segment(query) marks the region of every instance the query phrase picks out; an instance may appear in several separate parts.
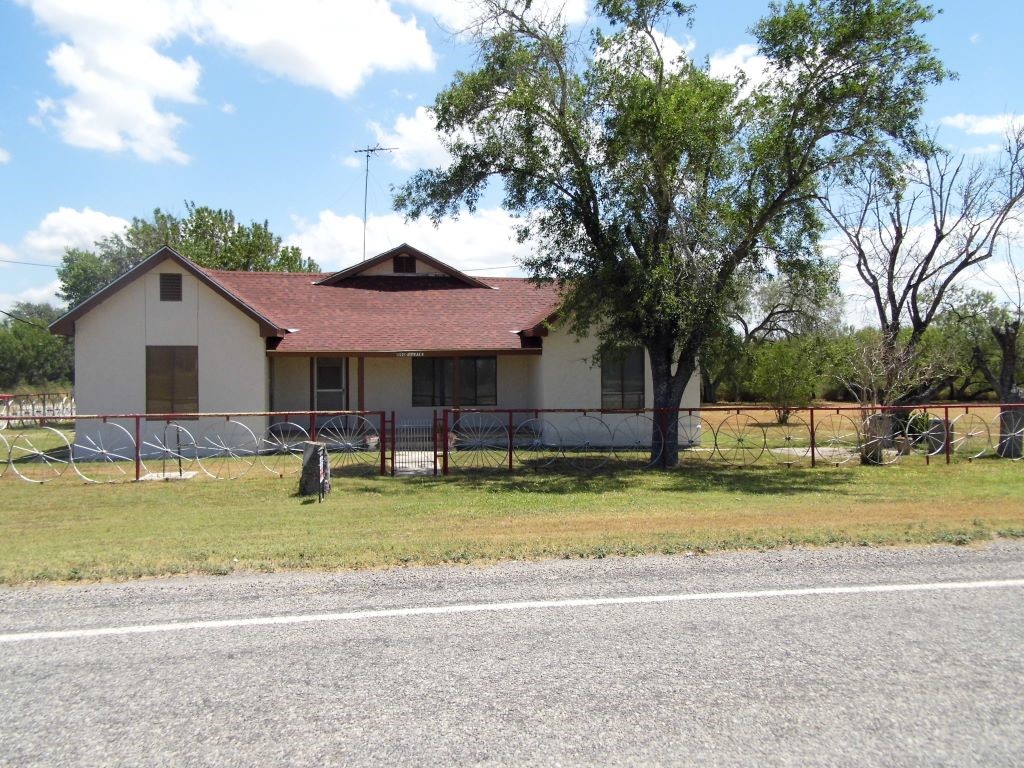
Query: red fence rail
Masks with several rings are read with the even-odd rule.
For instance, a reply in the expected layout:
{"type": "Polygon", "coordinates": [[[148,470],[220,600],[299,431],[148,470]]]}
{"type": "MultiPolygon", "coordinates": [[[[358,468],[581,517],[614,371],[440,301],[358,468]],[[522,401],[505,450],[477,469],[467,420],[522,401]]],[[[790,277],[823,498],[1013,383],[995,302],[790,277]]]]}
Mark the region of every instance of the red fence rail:
{"type": "Polygon", "coordinates": [[[25,479],[43,483],[71,469],[85,480],[94,482],[202,474],[217,478],[238,477],[257,465],[280,476],[296,474],[306,442],[325,442],[336,474],[395,474],[486,469],[505,471],[561,465],[590,472],[610,465],[664,467],[708,461],[737,465],[772,462],[787,465],[841,465],[854,459],[883,465],[917,454],[927,463],[994,456],[1015,460],[1024,457],[1024,403],[887,406],[834,405],[792,410],[783,424],[768,406],[712,406],[688,409],[603,410],[599,409],[448,409],[433,412],[428,423],[401,424],[394,411],[294,411],[75,415],[71,435],[53,426],[54,415],[0,415],[0,435],[0,474],[9,470],[25,479]]]}

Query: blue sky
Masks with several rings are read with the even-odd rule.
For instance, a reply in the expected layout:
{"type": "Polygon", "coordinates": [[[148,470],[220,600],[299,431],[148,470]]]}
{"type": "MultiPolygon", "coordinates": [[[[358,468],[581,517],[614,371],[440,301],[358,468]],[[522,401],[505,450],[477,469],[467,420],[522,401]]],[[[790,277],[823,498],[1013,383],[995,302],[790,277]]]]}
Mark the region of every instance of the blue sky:
{"type": "MultiPolygon", "coordinates": [[[[361,258],[364,165],[354,150],[380,143],[401,150],[372,160],[369,187],[368,253],[375,254],[405,240],[460,268],[492,275],[511,274],[520,247],[510,239],[511,223],[496,201],[435,231],[427,222],[406,223],[391,211],[389,189],[417,168],[444,162],[425,109],[457,68],[472,66],[471,51],[448,31],[466,23],[472,3],[437,0],[364,0],[358,3],[301,0],[0,0],[0,233],[0,309],[18,300],[54,300],[55,266],[66,246],[84,247],[158,207],[181,215],[185,200],[233,210],[241,220],[269,220],[271,229],[331,270],[361,258]]],[[[1008,122],[1024,112],[1024,68],[1019,51],[1024,8],[1020,0],[949,0],[925,33],[960,78],[933,91],[925,115],[953,149],[982,153],[997,143],[1008,122]]],[[[693,27],[667,30],[696,59],[710,58],[714,67],[758,69],[747,28],[767,9],[767,0],[698,0],[693,27]]],[[[588,0],[568,0],[563,13],[573,22],[586,19],[588,0]]]]}

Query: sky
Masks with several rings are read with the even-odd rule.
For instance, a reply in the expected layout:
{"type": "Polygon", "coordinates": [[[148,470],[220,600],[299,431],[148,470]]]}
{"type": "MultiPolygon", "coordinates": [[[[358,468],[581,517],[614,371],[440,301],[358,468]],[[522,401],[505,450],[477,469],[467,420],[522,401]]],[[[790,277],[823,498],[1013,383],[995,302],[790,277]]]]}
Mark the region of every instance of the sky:
{"type": "MultiPolygon", "coordinates": [[[[512,236],[513,221],[493,194],[474,212],[434,227],[427,221],[407,222],[391,209],[391,190],[419,168],[443,165],[446,155],[435,138],[428,108],[456,71],[473,67],[473,52],[458,31],[472,18],[472,3],[461,0],[107,0],[0,0],[0,213],[0,310],[17,301],[56,301],[56,267],[66,247],[84,247],[158,208],[184,216],[186,201],[233,210],[240,221],[268,221],[271,230],[331,271],[362,259],[365,157],[355,150],[379,145],[398,149],[372,156],[366,197],[368,257],[405,242],[472,274],[519,275],[515,260],[525,252],[512,236]]],[[[924,117],[951,149],[974,154],[992,154],[1008,124],[1024,115],[1024,63],[1019,51],[1024,5],[1020,0],[949,0],[933,4],[943,12],[924,31],[958,79],[932,90],[924,117]]],[[[692,26],[665,30],[681,48],[719,72],[760,69],[748,29],[767,9],[767,0],[697,0],[692,26]]],[[[570,24],[586,23],[589,0],[542,0],[559,7],[570,24]]]]}

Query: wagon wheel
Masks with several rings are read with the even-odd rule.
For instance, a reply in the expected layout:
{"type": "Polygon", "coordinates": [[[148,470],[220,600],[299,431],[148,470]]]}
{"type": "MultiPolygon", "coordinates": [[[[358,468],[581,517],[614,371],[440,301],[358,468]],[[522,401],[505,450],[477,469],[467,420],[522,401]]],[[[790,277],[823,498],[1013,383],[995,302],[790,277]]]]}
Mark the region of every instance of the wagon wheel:
{"type": "Polygon", "coordinates": [[[860,450],[862,458],[867,464],[886,465],[895,463],[909,451],[909,439],[901,427],[895,414],[883,412],[869,414],[863,421],[861,427],[862,440],[860,450]]]}
{"type": "Polygon", "coordinates": [[[813,440],[817,457],[827,462],[837,466],[848,462],[859,454],[860,438],[859,431],[856,421],[844,414],[835,413],[827,415],[818,421],[813,432],[813,440]]]}
{"type": "Polygon", "coordinates": [[[905,429],[906,438],[909,444],[909,450],[915,453],[929,457],[942,454],[945,450],[948,434],[945,420],[937,417],[924,410],[915,410],[909,414],[905,429]]]}
{"type": "Polygon", "coordinates": [[[144,440],[140,452],[140,461],[147,475],[158,465],[162,474],[175,474],[181,476],[193,472],[196,464],[197,448],[195,438],[187,428],[175,422],[165,423],[164,429],[144,440]]]}
{"type": "Polygon", "coordinates": [[[990,430],[995,446],[995,452],[1000,457],[1019,462],[1024,456],[1024,410],[1016,409],[1007,409],[999,412],[994,418],[990,430]]]}
{"type": "Polygon", "coordinates": [[[728,463],[734,466],[748,466],[756,462],[764,452],[766,441],[765,431],[755,419],[748,414],[741,413],[731,415],[722,422],[715,433],[715,443],[719,454],[728,463]]]}
{"type": "Polygon", "coordinates": [[[806,460],[810,453],[811,439],[811,432],[807,423],[801,417],[790,414],[784,424],[773,425],[765,430],[766,438],[766,446],[769,453],[776,462],[787,465],[798,464],[806,460]]]}
{"type": "Polygon", "coordinates": [[[985,420],[975,413],[968,412],[957,416],[952,422],[950,427],[951,437],[951,448],[954,455],[964,457],[970,460],[979,458],[991,448],[989,426],[985,420]]]}
{"type": "Polygon", "coordinates": [[[26,425],[21,419],[22,413],[22,409],[19,398],[12,398],[7,402],[6,406],[5,415],[9,418],[4,422],[6,427],[13,430],[22,428],[26,425]]]}
{"type": "Polygon", "coordinates": [[[252,430],[242,422],[231,419],[213,421],[201,434],[197,442],[197,457],[200,468],[210,477],[216,479],[235,479],[247,473],[255,463],[258,449],[258,441],[252,430]]]}
{"type": "Polygon", "coordinates": [[[71,447],[66,437],[62,432],[50,427],[40,427],[29,432],[20,433],[11,443],[9,456],[10,468],[20,477],[28,482],[44,483],[62,476],[70,464],[71,447]]]}
{"type": "Polygon", "coordinates": [[[95,428],[92,433],[76,431],[75,442],[72,447],[73,466],[77,474],[85,481],[95,483],[123,481],[127,478],[134,479],[135,440],[129,431],[121,425],[113,422],[100,422],[88,425],[95,428]]]}
{"type": "Polygon", "coordinates": [[[513,446],[514,456],[517,462],[527,467],[540,468],[547,467],[557,461],[561,454],[561,438],[559,432],[555,426],[546,420],[538,418],[534,418],[523,422],[516,426],[513,436],[513,446]]]}
{"type": "Polygon", "coordinates": [[[505,466],[508,459],[508,428],[492,414],[471,412],[460,414],[449,429],[448,438],[449,463],[464,469],[492,469],[505,466]]]}
{"type": "Polygon", "coordinates": [[[380,456],[380,435],[375,425],[363,416],[339,415],[331,418],[317,430],[317,440],[326,444],[332,471],[343,474],[370,474],[379,470],[380,456]]]}
{"type": "Polygon", "coordinates": [[[703,463],[711,459],[715,453],[715,431],[709,422],[702,417],[691,414],[680,414],[677,423],[677,439],[680,464],[685,460],[703,463]]]}
{"type": "Polygon", "coordinates": [[[283,477],[296,474],[301,470],[305,444],[310,440],[307,431],[300,425],[288,422],[280,422],[269,426],[260,438],[258,450],[261,465],[269,472],[279,477],[283,477]]]}
{"type": "Polygon", "coordinates": [[[0,433],[0,477],[3,477],[9,465],[10,446],[7,440],[0,433]]]}
{"type": "Polygon", "coordinates": [[[606,464],[611,457],[612,433],[604,421],[593,416],[580,415],[562,429],[562,450],[570,465],[576,469],[587,472],[595,471],[606,464]]]}
{"type": "Polygon", "coordinates": [[[661,458],[664,442],[661,430],[652,418],[641,414],[633,414],[623,419],[616,425],[612,437],[612,450],[616,462],[625,467],[634,467],[645,468],[658,466],[661,458]]]}

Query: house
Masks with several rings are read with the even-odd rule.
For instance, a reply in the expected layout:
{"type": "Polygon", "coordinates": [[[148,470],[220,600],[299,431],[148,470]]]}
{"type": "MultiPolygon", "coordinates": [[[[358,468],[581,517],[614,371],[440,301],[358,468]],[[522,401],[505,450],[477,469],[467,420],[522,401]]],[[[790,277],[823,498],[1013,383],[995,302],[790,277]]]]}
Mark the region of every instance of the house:
{"type": "MultiPolygon", "coordinates": [[[[75,391],[79,414],[270,412],[322,410],[394,411],[398,422],[429,421],[434,413],[448,407],[516,409],[641,409],[652,405],[649,365],[641,349],[622,358],[595,365],[595,342],[549,325],[559,302],[556,287],[536,285],[522,278],[475,278],[405,244],[343,270],[328,274],[235,272],[203,269],[166,246],[52,324],[52,332],[75,337],[75,391]]],[[[258,437],[269,425],[271,417],[255,416],[242,419],[258,437]]],[[[687,387],[683,408],[699,406],[697,378],[687,387]]],[[[156,419],[145,423],[143,440],[155,440],[165,425],[156,419]]],[[[83,420],[78,430],[92,428],[83,420]]]]}

